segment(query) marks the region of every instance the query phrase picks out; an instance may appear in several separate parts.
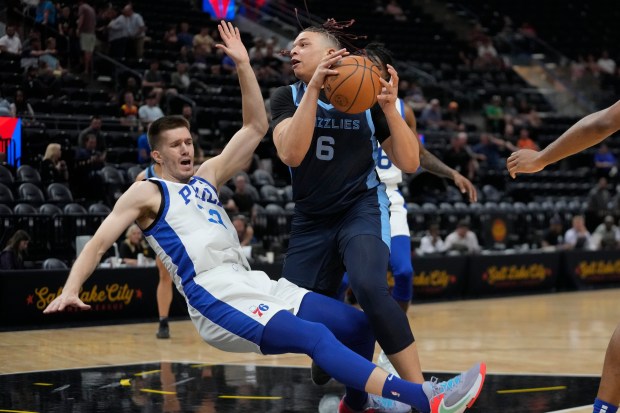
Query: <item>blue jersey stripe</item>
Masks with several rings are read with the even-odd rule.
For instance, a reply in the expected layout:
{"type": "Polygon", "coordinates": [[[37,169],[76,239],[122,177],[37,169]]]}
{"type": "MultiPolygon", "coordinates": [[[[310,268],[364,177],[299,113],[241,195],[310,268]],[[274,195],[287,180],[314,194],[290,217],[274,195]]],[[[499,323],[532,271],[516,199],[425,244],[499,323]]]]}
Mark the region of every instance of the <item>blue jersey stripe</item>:
{"type": "Polygon", "coordinates": [[[377,195],[380,209],[381,213],[381,234],[383,242],[391,249],[391,232],[389,211],[390,203],[389,199],[385,191],[385,186],[386,185],[382,184],[377,187],[377,195]]]}
{"type": "MultiPolygon", "coordinates": [[[[193,176],[192,178],[196,180],[200,181],[206,184],[213,189],[216,194],[218,192],[215,186],[205,179],[199,176],[193,176]]],[[[191,186],[191,181],[190,184],[191,186]]]]}
{"type": "MultiPolygon", "coordinates": [[[[371,142],[373,150],[372,155],[373,160],[375,167],[378,163],[378,156],[379,156],[377,140],[375,136],[375,128],[370,110],[366,110],[366,113],[365,113],[368,124],[371,131],[371,142]]],[[[366,184],[368,189],[376,187],[379,183],[378,176],[376,172],[376,168],[373,168],[369,173],[367,177],[366,184]]]]}
{"type": "Polygon", "coordinates": [[[177,274],[181,279],[183,290],[188,300],[188,304],[198,311],[207,319],[236,335],[259,345],[264,327],[250,317],[231,306],[217,299],[201,286],[195,283],[194,278],[196,274],[194,266],[181,240],[165,219],[169,206],[169,192],[163,181],[165,209],[157,228],[155,237],[159,245],[177,268],[177,274]]]}

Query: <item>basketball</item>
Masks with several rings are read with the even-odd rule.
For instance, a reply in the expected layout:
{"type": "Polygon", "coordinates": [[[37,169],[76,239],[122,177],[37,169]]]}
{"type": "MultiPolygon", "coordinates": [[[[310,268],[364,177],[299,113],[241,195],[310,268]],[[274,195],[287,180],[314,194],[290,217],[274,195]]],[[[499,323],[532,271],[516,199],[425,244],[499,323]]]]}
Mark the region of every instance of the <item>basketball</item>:
{"type": "Polygon", "coordinates": [[[339,75],[327,76],[324,83],[324,89],[327,97],[331,104],[338,110],[345,113],[354,114],[360,113],[372,107],[377,101],[377,95],[381,94],[382,86],[380,81],[381,75],[381,71],[371,60],[363,56],[345,56],[331,68],[337,71],[339,75]]]}

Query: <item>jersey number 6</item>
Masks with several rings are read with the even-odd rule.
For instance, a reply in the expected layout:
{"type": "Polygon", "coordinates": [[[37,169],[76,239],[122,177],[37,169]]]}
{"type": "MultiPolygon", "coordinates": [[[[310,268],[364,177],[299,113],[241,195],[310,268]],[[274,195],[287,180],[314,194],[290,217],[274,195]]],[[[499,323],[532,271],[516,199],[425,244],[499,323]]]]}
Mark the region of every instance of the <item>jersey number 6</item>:
{"type": "Polygon", "coordinates": [[[316,155],[319,160],[329,161],[333,159],[334,155],[334,150],[333,146],[335,143],[335,139],[330,136],[321,136],[317,138],[316,155]]]}

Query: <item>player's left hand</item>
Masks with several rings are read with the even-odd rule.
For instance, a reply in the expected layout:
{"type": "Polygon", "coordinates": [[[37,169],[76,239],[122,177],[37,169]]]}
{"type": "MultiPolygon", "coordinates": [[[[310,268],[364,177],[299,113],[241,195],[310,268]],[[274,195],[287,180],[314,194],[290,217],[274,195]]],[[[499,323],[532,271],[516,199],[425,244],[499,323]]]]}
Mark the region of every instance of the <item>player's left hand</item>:
{"type": "Polygon", "coordinates": [[[454,183],[459,189],[463,194],[467,193],[470,202],[477,202],[477,191],[475,187],[470,180],[465,177],[459,173],[456,173],[453,178],[454,183]]]}
{"type": "Polygon", "coordinates": [[[539,152],[531,149],[521,149],[511,154],[507,161],[507,168],[512,178],[514,179],[518,173],[533,173],[541,171],[546,166],[539,160],[539,152]]]}
{"type": "Polygon", "coordinates": [[[397,73],[393,66],[387,64],[387,70],[390,75],[390,79],[389,82],[382,78],[380,80],[383,86],[382,93],[376,97],[379,104],[384,111],[386,108],[395,107],[395,102],[397,98],[398,92],[398,88],[399,78],[397,73]]]}
{"type": "Polygon", "coordinates": [[[250,59],[247,51],[241,40],[239,29],[229,22],[222,21],[218,25],[219,32],[224,44],[216,44],[216,48],[223,50],[229,57],[233,59],[236,64],[249,63],[250,59]]]}

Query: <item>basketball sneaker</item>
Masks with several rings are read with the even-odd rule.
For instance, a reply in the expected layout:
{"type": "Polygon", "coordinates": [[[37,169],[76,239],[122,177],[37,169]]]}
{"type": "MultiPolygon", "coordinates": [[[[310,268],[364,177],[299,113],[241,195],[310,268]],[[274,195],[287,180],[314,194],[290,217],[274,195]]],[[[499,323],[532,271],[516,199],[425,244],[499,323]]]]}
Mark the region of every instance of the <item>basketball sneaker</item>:
{"type": "Polygon", "coordinates": [[[159,339],[166,339],[170,338],[169,329],[168,323],[164,324],[160,323],[156,336],[159,339]]]}
{"type": "Polygon", "coordinates": [[[481,391],[486,375],[486,365],[483,363],[477,363],[467,371],[445,382],[438,382],[435,377],[423,384],[423,390],[428,397],[431,409],[431,413],[461,413],[473,405],[481,391]]]}
{"type": "Polygon", "coordinates": [[[400,402],[391,400],[386,398],[371,394],[368,394],[368,398],[362,410],[354,410],[349,407],[344,400],[344,398],[341,399],[338,409],[338,413],[407,413],[411,412],[411,406],[400,402]]]}

